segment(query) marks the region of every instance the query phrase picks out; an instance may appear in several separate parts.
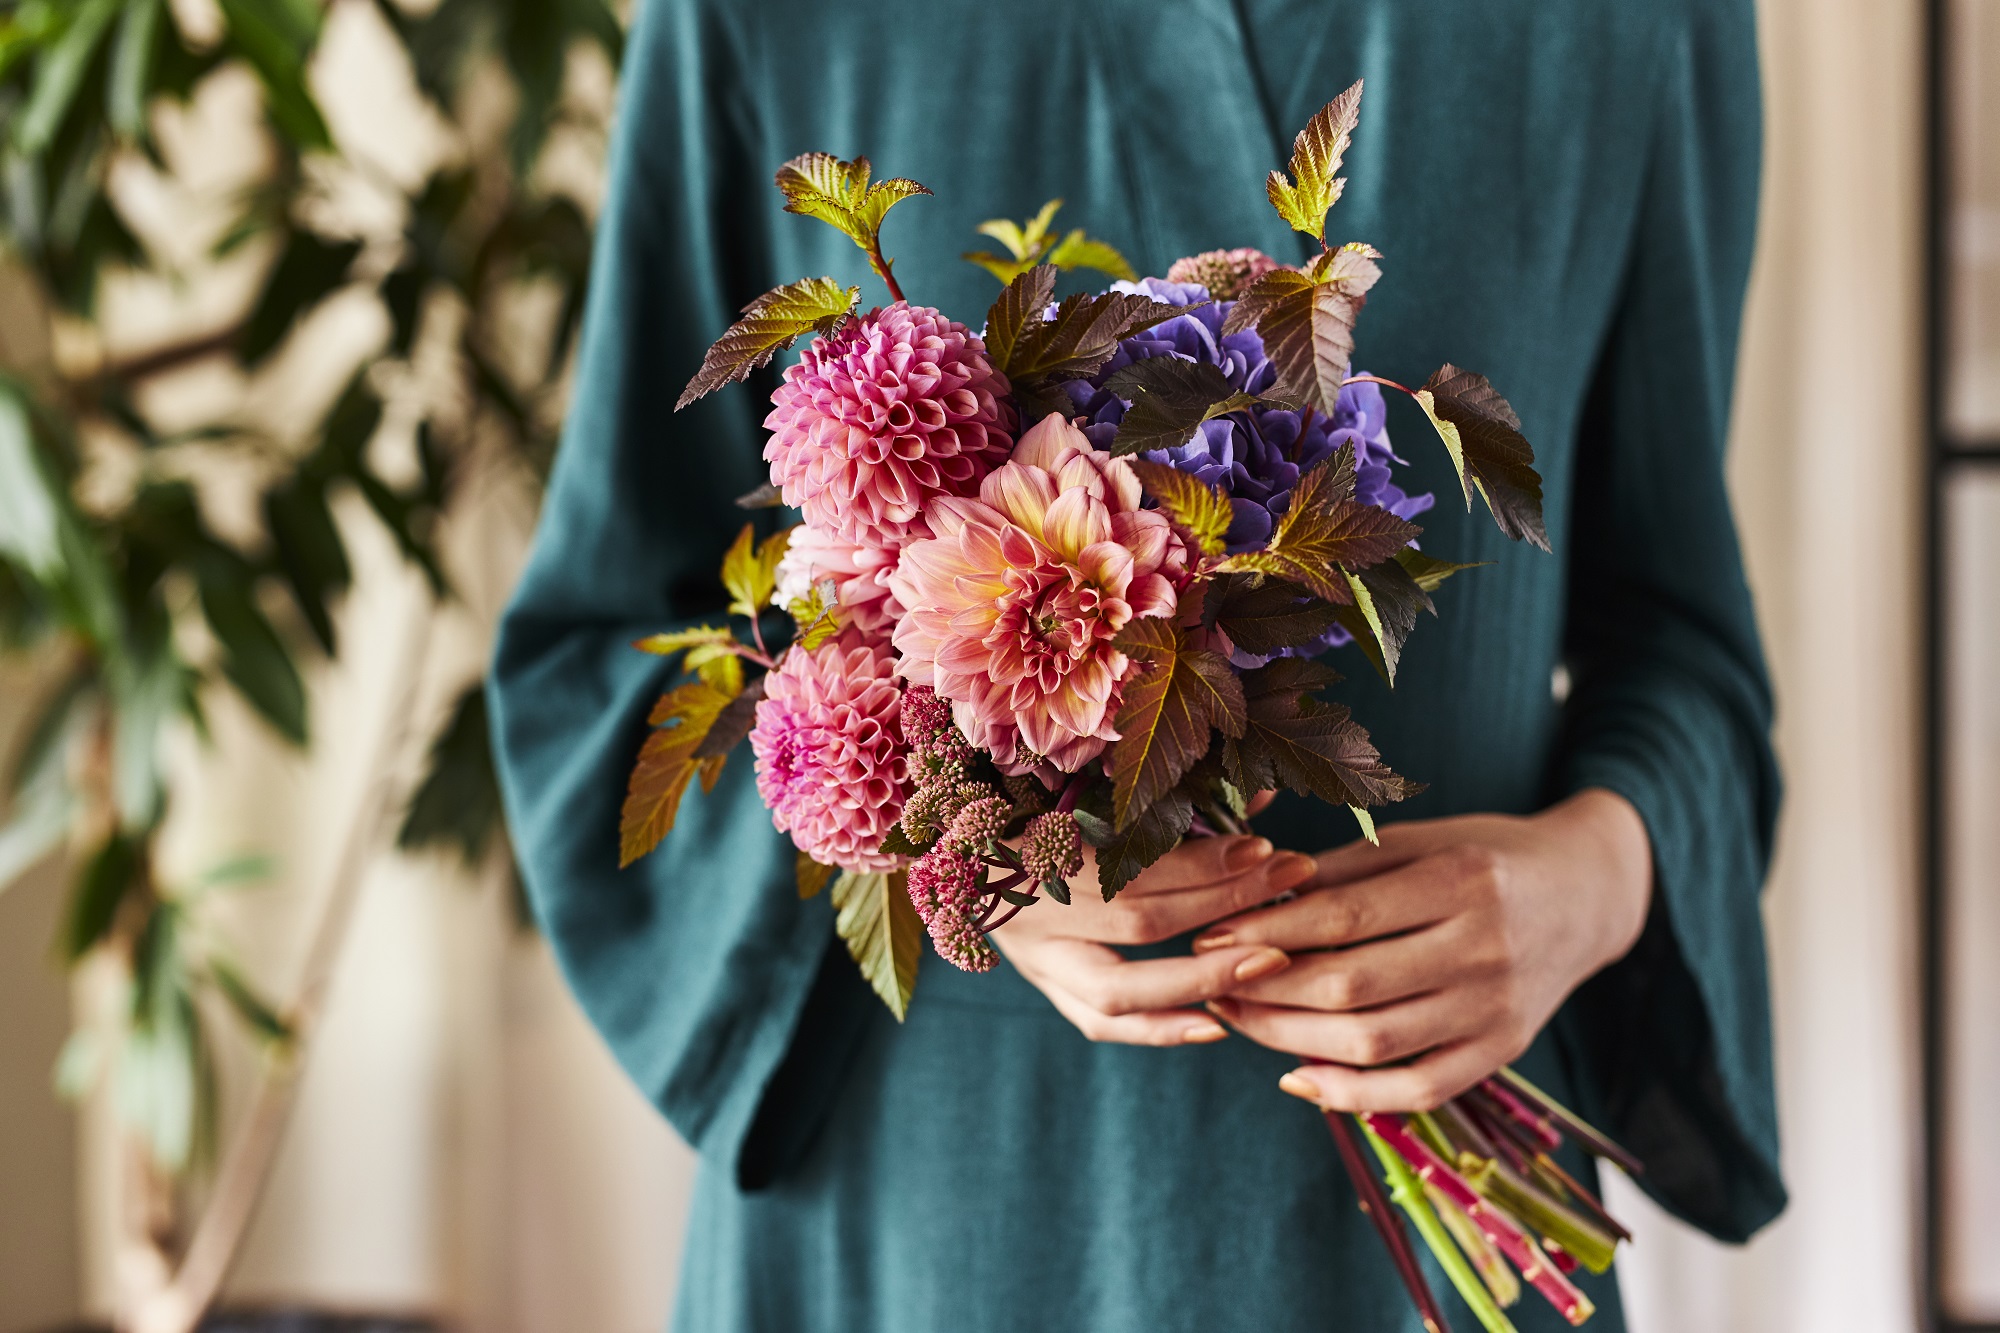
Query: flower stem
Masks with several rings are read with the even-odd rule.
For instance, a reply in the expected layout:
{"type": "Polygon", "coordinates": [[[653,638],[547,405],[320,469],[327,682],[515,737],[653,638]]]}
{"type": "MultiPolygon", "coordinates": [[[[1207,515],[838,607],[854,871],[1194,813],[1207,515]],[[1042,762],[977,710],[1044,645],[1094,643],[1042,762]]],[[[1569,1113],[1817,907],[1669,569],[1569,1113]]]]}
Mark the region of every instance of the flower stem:
{"type": "Polygon", "coordinates": [[[1343,380],[1343,386],[1358,383],[1371,383],[1396,390],[1414,399],[1417,392],[1396,381],[1382,377],[1369,374],[1351,376],[1343,380]]]}
{"type": "Polygon", "coordinates": [[[885,283],[894,302],[906,303],[905,295],[892,274],[892,261],[884,257],[878,239],[869,248],[867,252],[872,266],[885,283]]]}
{"type": "Polygon", "coordinates": [[[1627,1150],[1565,1107],[1510,1067],[1504,1065],[1488,1083],[1501,1080],[1523,1099],[1536,1107],[1576,1139],[1590,1152],[1613,1162],[1629,1174],[1643,1174],[1643,1164],[1627,1150]]]}
{"type": "Polygon", "coordinates": [[[1087,785],[1087,777],[1082,771],[1071,775],[1055,807],[1055,812],[1067,814],[1073,812],[1081,798],[1087,785]]]}
{"type": "Polygon", "coordinates": [[[1359,1117],[1363,1125],[1396,1151],[1423,1182],[1436,1185],[1520,1271],[1521,1277],[1535,1288],[1573,1325],[1580,1325],[1594,1313],[1594,1304],[1555,1267],[1532,1237],[1504,1209],[1485,1200],[1451,1167],[1411,1132],[1403,1116],[1385,1113],[1364,1113],[1359,1117]]]}
{"type": "Polygon", "coordinates": [[[1410,1167],[1369,1128],[1365,1117],[1359,1117],[1371,1147],[1381,1163],[1390,1185],[1391,1196],[1408,1214],[1459,1294],[1489,1333],[1517,1333],[1514,1328],[1458,1248],[1425,1197],[1425,1187],[1410,1167]]]}
{"type": "MultiPolygon", "coordinates": [[[[1360,1208],[1367,1215],[1383,1241],[1429,1332],[1448,1333],[1448,1325],[1417,1263],[1415,1253],[1382,1188],[1362,1156],[1345,1114],[1328,1110],[1323,1114],[1344,1166],[1355,1189],[1360,1208]]],[[[1504,1333],[1514,1333],[1510,1326],[1504,1333]]]]}

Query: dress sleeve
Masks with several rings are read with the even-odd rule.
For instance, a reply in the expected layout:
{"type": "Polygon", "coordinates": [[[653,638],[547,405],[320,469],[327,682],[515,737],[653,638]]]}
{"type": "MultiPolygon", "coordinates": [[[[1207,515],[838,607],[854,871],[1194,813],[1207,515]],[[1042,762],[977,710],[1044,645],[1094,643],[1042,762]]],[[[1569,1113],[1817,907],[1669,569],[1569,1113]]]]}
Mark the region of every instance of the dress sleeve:
{"type": "Polygon", "coordinates": [[[1572,681],[1557,775],[1559,793],[1603,786],[1627,797],[1645,820],[1654,853],[1655,893],[1651,915],[1635,952],[1582,987],[1558,1022],[1585,1108],[1647,1163],[1642,1185],[1671,1211],[1721,1239],[1742,1241],[1785,1205],[1779,1169],[1767,975],[1760,901],[1780,796],[1770,740],[1771,692],[1724,484],[1723,458],[1741,309],[1753,243],[1759,163],[1759,92],[1750,4],[1695,0],[1696,16],[1669,40],[1660,77],[1655,128],[1628,277],[1581,427],[1572,519],[1565,656],[1572,681]]]}
{"type": "Polygon", "coordinates": [[[864,1019],[852,968],[823,967],[833,935],[826,903],[797,900],[791,852],[759,802],[747,754],[734,755],[712,794],[690,789],[675,830],[656,853],[618,869],[618,814],[652,701],[670,682],[661,662],[630,647],[639,636],[725,615],[718,561],[746,517],[731,501],[760,483],[757,383],[725,389],[676,414],[672,405],[709,344],[770,279],[768,185],[755,105],[745,92],[750,55],[728,27],[728,7],[664,1],[643,5],[629,53],[569,418],[525,576],[501,624],[489,687],[498,765],[516,849],[533,909],[576,996],[629,1075],[688,1141],[750,1185],[769,1179],[784,1141],[810,1129],[812,1105],[864,1019]],[[783,1117],[758,1116],[774,1082],[789,1105],[783,1117]]]}

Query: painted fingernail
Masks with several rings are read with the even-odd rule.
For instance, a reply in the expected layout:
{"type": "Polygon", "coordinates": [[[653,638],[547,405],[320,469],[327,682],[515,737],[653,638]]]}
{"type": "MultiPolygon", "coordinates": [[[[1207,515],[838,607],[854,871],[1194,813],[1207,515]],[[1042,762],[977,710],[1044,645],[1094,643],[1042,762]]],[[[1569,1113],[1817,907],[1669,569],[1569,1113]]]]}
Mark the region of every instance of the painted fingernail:
{"type": "Polygon", "coordinates": [[[1202,1022],[1191,1026],[1182,1033],[1181,1041],[1185,1044],[1207,1044],[1225,1039],[1228,1035],[1227,1030],[1219,1024],[1212,1022],[1202,1022]]]}
{"type": "Polygon", "coordinates": [[[1301,883],[1317,872],[1317,862],[1311,856],[1289,851],[1275,856],[1266,867],[1267,881],[1293,885],[1301,883]]]}
{"type": "Polygon", "coordinates": [[[1247,958],[1234,969],[1234,978],[1240,982],[1246,982],[1275,973],[1289,966],[1291,960],[1287,954],[1275,948],[1264,948],[1247,958]]]}
{"type": "Polygon", "coordinates": [[[1247,870],[1268,858],[1274,850],[1273,845],[1268,839],[1258,837],[1237,842],[1227,853],[1225,864],[1230,871],[1247,870]]]}
{"type": "Polygon", "coordinates": [[[1297,1072],[1289,1072],[1280,1078],[1278,1085],[1282,1091],[1318,1106],[1322,1105],[1321,1094],[1317,1085],[1297,1072]]]}
{"type": "Polygon", "coordinates": [[[1232,945],[1235,941],[1235,936],[1227,931],[1198,937],[1193,941],[1192,948],[1198,953],[1211,951],[1232,945]]]}

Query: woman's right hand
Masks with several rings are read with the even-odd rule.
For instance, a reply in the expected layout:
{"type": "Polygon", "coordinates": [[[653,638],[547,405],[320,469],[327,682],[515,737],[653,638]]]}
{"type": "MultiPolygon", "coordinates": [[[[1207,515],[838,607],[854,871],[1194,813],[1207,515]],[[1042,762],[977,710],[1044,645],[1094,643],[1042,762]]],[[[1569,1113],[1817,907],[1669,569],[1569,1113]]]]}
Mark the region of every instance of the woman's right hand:
{"type": "Polygon", "coordinates": [[[1072,903],[1038,902],[992,934],[993,943],[1090,1040],[1161,1046],[1220,1041],[1228,1031],[1198,1006],[1251,980],[1272,975],[1290,964],[1285,952],[1266,946],[1245,946],[1180,957],[1128,961],[1111,946],[1153,944],[1267,902],[1309,880],[1317,869],[1313,858],[1292,852],[1276,852],[1266,838],[1245,836],[1191,838],[1148,868],[1108,904],[1098,890],[1094,861],[1070,879],[1072,903]]]}

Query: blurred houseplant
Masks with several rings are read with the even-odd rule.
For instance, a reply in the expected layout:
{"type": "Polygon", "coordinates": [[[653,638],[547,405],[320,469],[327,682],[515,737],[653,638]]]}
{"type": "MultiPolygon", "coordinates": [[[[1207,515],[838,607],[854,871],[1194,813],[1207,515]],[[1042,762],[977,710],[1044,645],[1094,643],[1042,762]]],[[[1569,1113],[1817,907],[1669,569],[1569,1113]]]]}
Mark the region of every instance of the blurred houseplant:
{"type": "MultiPolygon", "coordinates": [[[[58,1077],[72,1095],[106,1082],[131,1146],[121,1178],[120,1328],[184,1333],[214,1300],[272,1159],[309,1026],[347,914],[328,909],[299,996],[282,1004],[259,995],[203,926],[209,890],[258,873],[249,862],[220,866],[197,883],[162,883],[154,851],[171,799],[161,744],[177,728],[204,734],[203,697],[230,688],[292,745],[307,746],[313,729],[302,666],[339,652],[334,609],[353,578],[337,506],[355,494],[444,599],[452,583],[434,540],[479,468],[522,467],[539,479],[552,451],[590,246],[583,202],[536,181],[550,133],[578,114],[564,92],[574,52],[594,49],[616,62],[622,29],[606,0],[333,0],[377,9],[454,143],[443,164],[409,188],[389,183],[396,220],[376,230],[328,228],[324,200],[355,177],[383,180],[341,148],[314,93],[314,51],[327,17],[320,0],[29,0],[0,12],[0,468],[0,650],[55,664],[0,798],[0,887],[60,848],[76,866],[57,949],[70,966],[102,958],[123,978],[115,1022],[78,1030],[58,1077]],[[223,321],[128,356],[108,356],[98,318],[101,291],[133,273],[175,278],[122,210],[114,171],[137,158],[172,173],[157,134],[160,108],[249,70],[260,92],[268,161],[214,251],[262,257],[254,292],[223,321]],[[191,429],[158,430],[144,408],[149,384],[214,358],[252,376],[276,356],[321,303],[359,292],[381,305],[388,331],[317,423],[282,438],[233,411],[191,429]],[[216,1142],[214,1050],[232,1026],[268,1045],[258,1090],[225,1144],[216,1142]],[[212,523],[200,479],[231,467],[255,479],[257,528],[250,538],[212,523]],[[396,383],[443,379],[404,436],[413,466],[384,465],[385,401],[396,383]],[[204,1208],[188,1209],[187,1173],[218,1162],[204,1208]],[[546,317],[523,328],[520,293],[530,287],[546,317]],[[122,484],[91,482],[109,453],[122,484]]],[[[478,861],[500,831],[477,685],[464,693],[430,748],[430,767],[400,815],[403,846],[445,842],[478,861]]]]}

